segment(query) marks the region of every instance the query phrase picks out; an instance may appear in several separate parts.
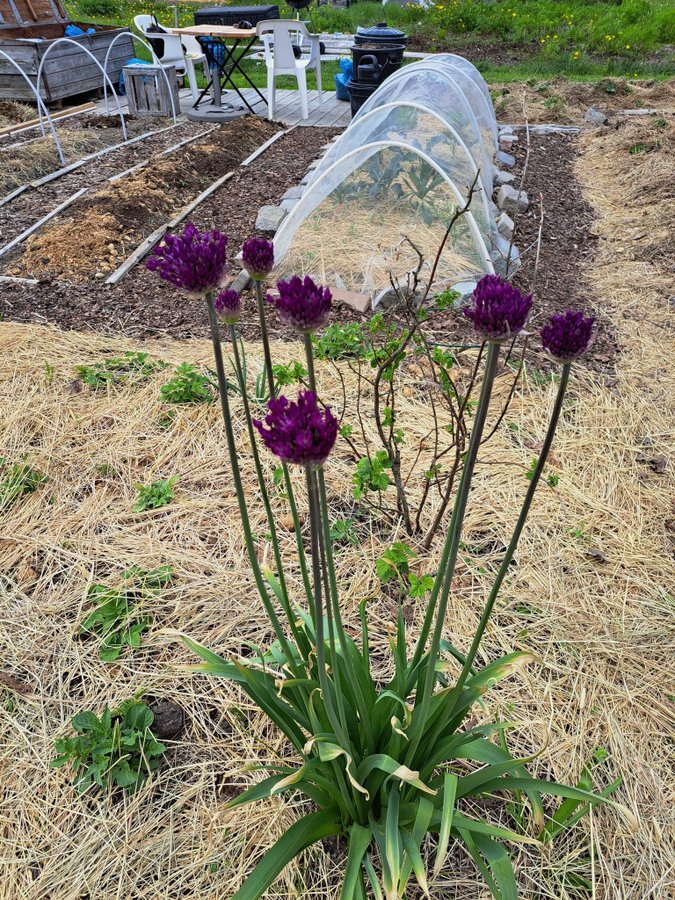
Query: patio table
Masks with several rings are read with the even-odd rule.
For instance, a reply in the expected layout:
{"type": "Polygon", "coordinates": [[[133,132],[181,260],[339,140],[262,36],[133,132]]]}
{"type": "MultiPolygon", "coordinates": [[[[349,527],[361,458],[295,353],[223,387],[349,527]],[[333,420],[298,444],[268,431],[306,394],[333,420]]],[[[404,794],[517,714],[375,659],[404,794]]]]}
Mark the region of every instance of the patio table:
{"type": "MultiPolygon", "coordinates": [[[[205,49],[212,75],[213,93],[212,106],[221,108],[221,90],[229,84],[252,114],[254,110],[233,81],[233,74],[238,71],[247,83],[253,88],[260,98],[259,102],[267,103],[264,96],[242,68],[240,63],[257,40],[256,28],[242,29],[229,26],[203,24],[173,30],[173,33],[189,35],[199,38],[210,38],[221,43],[224,58],[219,59],[205,49]]],[[[196,109],[208,90],[208,85],[194,105],[196,109]]]]}

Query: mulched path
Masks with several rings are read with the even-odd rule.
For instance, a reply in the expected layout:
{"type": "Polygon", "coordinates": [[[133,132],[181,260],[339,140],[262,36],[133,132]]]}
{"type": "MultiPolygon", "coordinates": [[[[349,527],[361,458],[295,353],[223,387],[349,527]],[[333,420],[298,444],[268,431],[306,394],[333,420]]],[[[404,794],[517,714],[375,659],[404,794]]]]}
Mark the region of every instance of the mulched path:
{"type": "MultiPolygon", "coordinates": [[[[528,194],[530,205],[526,213],[517,219],[515,242],[522,254],[522,266],[513,281],[524,293],[532,291],[534,282],[534,305],[529,324],[531,332],[539,328],[552,313],[560,313],[571,307],[589,312],[594,310],[593,286],[588,274],[597,239],[592,228],[594,213],[584,197],[574,172],[577,138],[571,135],[532,135],[524,188],[528,194]],[[540,254],[535,284],[536,247],[542,208],[544,217],[540,254]]],[[[618,346],[615,332],[610,321],[599,316],[592,350],[585,361],[591,368],[604,369],[613,362],[618,346]]],[[[519,141],[514,152],[517,162],[514,172],[521,175],[527,153],[525,134],[521,128],[519,141]]]]}
{"type": "MultiPolygon", "coordinates": [[[[534,271],[541,194],[544,211],[544,225],[535,295],[535,309],[531,322],[534,331],[549,315],[569,307],[593,309],[593,289],[584,272],[593,253],[592,211],[584,199],[572,168],[577,149],[574,136],[556,135],[533,135],[525,186],[531,200],[528,212],[517,220],[516,244],[523,254],[523,265],[515,280],[521,289],[530,292],[534,271]]],[[[0,314],[15,321],[46,321],[67,328],[98,330],[141,338],[165,335],[181,338],[208,336],[202,304],[186,301],[180,293],[140,265],[116,287],[101,284],[73,285],[54,281],[36,286],[0,284],[0,314]]],[[[232,260],[245,239],[252,235],[258,209],[262,204],[278,202],[285,189],[299,182],[310,164],[337,130],[322,128],[297,128],[277,141],[247,169],[240,169],[235,177],[196,211],[192,218],[201,229],[217,227],[229,234],[232,260]]],[[[450,310],[433,316],[434,329],[448,342],[472,341],[467,319],[450,310]]],[[[617,347],[611,324],[600,319],[590,365],[602,370],[612,363],[617,347]]],[[[245,339],[260,338],[253,297],[246,291],[241,329],[245,339]]],[[[349,307],[338,305],[333,315],[341,321],[359,321],[365,318],[349,307]]],[[[270,316],[272,337],[297,340],[296,336],[270,316]]],[[[522,130],[514,172],[519,177],[525,158],[524,135],[522,130]]],[[[233,261],[231,274],[236,275],[240,267],[233,261]]]]}

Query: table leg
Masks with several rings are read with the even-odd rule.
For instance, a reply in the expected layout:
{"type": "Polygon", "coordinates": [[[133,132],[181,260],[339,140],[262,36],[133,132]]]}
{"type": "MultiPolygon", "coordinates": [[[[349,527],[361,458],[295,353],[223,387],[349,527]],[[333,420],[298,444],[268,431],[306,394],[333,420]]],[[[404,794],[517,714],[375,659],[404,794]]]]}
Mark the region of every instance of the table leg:
{"type": "Polygon", "coordinates": [[[213,92],[212,105],[216,107],[221,107],[221,92],[220,73],[217,67],[212,68],[212,76],[213,92]]]}
{"type": "Polygon", "coordinates": [[[251,38],[244,48],[239,52],[237,56],[234,55],[238,45],[242,41],[235,41],[229,51],[227,56],[223,62],[223,85],[230,84],[235,92],[246,105],[251,112],[255,111],[251,105],[241,92],[232,79],[233,72],[239,72],[246,82],[248,82],[259,97],[262,102],[266,104],[267,101],[239,64],[241,61],[258,39],[257,35],[251,38]]]}

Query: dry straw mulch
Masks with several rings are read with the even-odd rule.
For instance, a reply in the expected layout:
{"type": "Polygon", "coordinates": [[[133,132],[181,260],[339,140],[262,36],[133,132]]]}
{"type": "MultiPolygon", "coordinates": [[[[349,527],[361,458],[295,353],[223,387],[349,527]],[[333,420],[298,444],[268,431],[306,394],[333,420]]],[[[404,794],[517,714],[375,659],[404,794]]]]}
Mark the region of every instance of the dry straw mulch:
{"type": "Polygon", "coordinates": [[[675,111],[675,83],[672,79],[663,81],[641,79],[607,78],[599,82],[579,82],[560,77],[548,81],[533,79],[525,83],[490,84],[498,120],[516,123],[524,122],[524,107],[530,123],[558,123],[568,125],[583,125],[585,114],[589,107],[594,106],[611,115],[620,115],[620,110],[635,109],[658,109],[659,113],[667,113],[672,116],[675,111]]]}
{"type": "MultiPolygon", "coordinates": [[[[127,341],[5,323],[0,326],[0,454],[13,462],[23,454],[50,480],[5,513],[0,546],[0,674],[15,680],[0,703],[1,841],[0,898],[229,898],[253,864],[297,813],[298,805],[278,798],[232,813],[222,810],[223,799],[260,776],[244,769],[268,760],[287,749],[235,687],[179,672],[192,657],[166,630],[182,629],[223,653],[245,652],[247,640],[264,643],[270,636],[245,561],[217,406],[181,407],[170,427],[162,427],[159,387],[171,370],[158,373],[145,385],[95,393],[73,387],[73,367],[131,347],[127,341]],[[133,798],[74,795],[65,771],[49,769],[53,738],[66,732],[75,711],[117,703],[139,690],[180,703],[191,722],[147,787],[133,798]],[[96,646],[77,637],[89,583],[112,582],[133,562],[148,568],[170,562],[176,569],[175,583],[153,602],[154,625],[138,651],[109,666],[99,661],[96,646]],[[131,513],[135,482],[180,475],[173,504],[155,512],[131,513]]],[[[601,310],[614,320],[623,349],[614,374],[600,377],[578,366],[550,465],[560,484],[540,491],[513,570],[485,641],[485,658],[517,648],[532,649],[543,661],[489,694],[484,716],[513,720],[512,747],[525,755],[543,747],[533,770],[573,783],[597,747],[608,752],[595,771],[598,786],[623,775],[618,797],[639,819],[637,832],[612,809],[598,809],[550,849],[517,852],[523,898],[578,899],[569,877],[579,873],[593,882],[595,898],[637,900],[668,897],[675,863],[672,749],[675,645],[673,459],[662,460],[672,449],[675,373],[672,355],[671,265],[660,251],[673,199],[661,176],[672,163],[670,130],[650,153],[629,153],[649,124],[632,122],[613,132],[594,131],[584,138],[577,171],[598,214],[599,252],[592,274],[601,310]],[[589,838],[598,854],[589,862],[589,838]]],[[[556,385],[526,381],[495,441],[485,451],[472,494],[465,551],[449,610],[446,635],[461,647],[467,646],[485,597],[489,571],[511,526],[526,483],[523,475],[543,434],[556,385]]],[[[393,619],[391,602],[378,594],[373,562],[383,541],[373,525],[363,525],[360,546],[341,550],[338,557],[346,617],[353,623],[357,601],[367,595],[378,635],[373,652],[378,659],[393,619]]],[[[336,898],[341,855],[315,848],[283,874],[268,897],[336,898]]],[[[431,893],[436,897],[484,900],[488,895],[472,866],[455,850],[431,893]]],[[[145,348],[168,362],[211,362],[207,343],[149,343],[145,348]]],[[[336,454],[326,474],[336,510],[348,508],[350,461],[336,454]]],[[[412,381],[404,412],[424,434],[429,412],[412,381]]],[[[244,460],[261,555],[269,556],[249,460],[244,460]]],[[[322,395],[340,400],[338,385],[328,370],[320,371],[322,395]]],[[[260,367],[259,347],[249,347],[250,366],[260,367]]],[[[297,348],[282,344],[278,356],[288,358],[297,348]]],[[[413,632],[423,611],[412,611],[413,632]]]]}

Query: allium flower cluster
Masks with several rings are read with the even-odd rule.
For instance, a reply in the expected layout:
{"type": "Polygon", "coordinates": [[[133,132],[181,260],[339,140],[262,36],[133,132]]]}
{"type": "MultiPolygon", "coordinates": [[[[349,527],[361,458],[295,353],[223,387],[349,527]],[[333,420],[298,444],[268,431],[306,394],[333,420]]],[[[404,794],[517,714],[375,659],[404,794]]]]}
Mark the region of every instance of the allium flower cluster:
{"type": "Polygon", "coordinates": [[[541,329],[542,346],[557,362],[568,363],[579,357],[587,350],[591,336],[594,317],[585,318],[581,311],[574,312],[568,308],[564,314],[557,314],[552,316],[549,323],[541,329]]]}
{"type": "Polygon", "coordinates": [[[487,341],[499,342],[512,338],[520,332],[526,323],[532,304],[532,295],[523,296],[517,289],[497,275],[485,275],[478,283],[473,293],[473,307],[464,310],[464,314],[472,320],[475,330],[487,341]]]}
{"type": "Polygon", "coordinates": [[[244,266],[253,280],[264,280],[274,268],[274,244],[264,239],[256,238],[251,238],[244,243],[242,250],[242,258],[244,266]]]}
{"type": "Polygon", "coordinates": [[[216,311],[221,317],[224,322],[229,325],[235,324],[239,320],[241,313],[241,297],[235,290],[229,289],[219,293],[214,300],[214,307],[216,311]]]}
{"type": "Polygon", "coordinates": [[[276,305],[278,315],[282,322],[291,326],[301,333],[311,333],[323,325],[327,320],[331,307],[331,294],[329,288],[316,285],[308,275],[303,279],[294,274],[289,281],[279,281],[277,285],[279,293],[278,297],[268,296],[268,300],[276,305]]]}
{"type": "Polygon", "coordinates": [[[192,223],[188,223],[181,236],[167,235],[163,244],[155,248],[147,263],[147,268],[158,273],[160,277],[186,292],[193,297],[202,297],[209,291],[218,289],[222,283],[226,266],[226,253],[228,237],[217,230],[201,233],[192,223]]]}
{"type": "Polygon", "coordinates": [[[265,419],[265,424],[257,419],[253,422],[267,448],[284,462],[306,466],[322,465],[328,457],[334,445],[338,430],[338,421],[332,414],[329,406],[322,409],[318,406],[315,395],[310,391],[300,391],[296,403],[283,396],[270,400],[268,404],[269,413],[265,419]]]}

